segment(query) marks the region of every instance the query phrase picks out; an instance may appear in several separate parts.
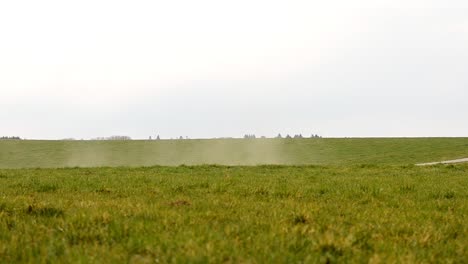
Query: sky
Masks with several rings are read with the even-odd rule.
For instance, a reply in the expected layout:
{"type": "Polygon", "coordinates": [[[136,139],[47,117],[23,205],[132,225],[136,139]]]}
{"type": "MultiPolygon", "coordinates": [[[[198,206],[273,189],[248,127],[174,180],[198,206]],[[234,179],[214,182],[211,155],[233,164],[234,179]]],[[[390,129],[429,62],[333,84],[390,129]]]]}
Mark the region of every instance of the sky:
{"type": "Polygon", "coordinates": [[[468,136],[468,2],[459,0],[332,0],[328,1],[222,0],[121,1],[115,0],[49,1],[17,1],[0,1],[0,136],[17,136],[33,139],[89,138],[120,135],[142,138],[159,135],[163,138],[186,136],[192,138],[241,137],[245,134],[273,136],[279,134],[319,134],[325,137],[409,137],[468,136]]]}

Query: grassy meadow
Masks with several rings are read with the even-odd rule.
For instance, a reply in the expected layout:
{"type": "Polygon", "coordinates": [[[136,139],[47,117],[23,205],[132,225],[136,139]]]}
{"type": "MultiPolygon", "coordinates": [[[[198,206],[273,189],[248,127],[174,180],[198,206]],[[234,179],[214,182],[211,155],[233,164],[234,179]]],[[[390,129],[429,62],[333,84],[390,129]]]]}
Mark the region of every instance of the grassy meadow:
{"type": "Polygon", "coordinates": [[[143,140],[121,141],[16,141],[0,140],[0,168],[33,168],[40,167],[47,168],[70,167],[133,166],[131,167],[162,165],[168,166],[181,165],[219,164],[226,165],[249,165],[270,164],[293,165],[335,165],[376,164],[399,165],[463,158],[468,157],[468,138],[349,138],[333,139],[324,138],[320,139],[255,139],[251,140],[239,139],[187,140],[167,140],[153,141],[143,140]]]}
{"type": "Polygon", "coordinates": [[[399,139],[255,139],[128,141],[0,141],[0,263],[465,263],[468,258],[468,164],[417,167],[415,163],[468,157],[468,138],[399,139]],[[219,165],[201,165],[207,163],[219,165]]]}
{"type": "Polygon", "coordinates": [[[7,263],[261,263],[465,263],[468,258],[468,165],[442,165],[425,167],[390,165],[348,165],[344,166],[256,166],[252,167],[200,166],[120,168],[11,169],[0,170],[0,262],[7,263]]]}

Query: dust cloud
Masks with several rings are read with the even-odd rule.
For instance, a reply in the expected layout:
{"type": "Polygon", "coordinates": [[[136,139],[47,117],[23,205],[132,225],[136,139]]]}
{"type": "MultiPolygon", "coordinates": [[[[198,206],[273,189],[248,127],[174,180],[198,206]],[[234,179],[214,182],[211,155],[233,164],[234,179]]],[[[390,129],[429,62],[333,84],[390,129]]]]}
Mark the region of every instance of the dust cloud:
{"type": "Polygon", "coordinates": [[[283,149],[284,142],[282,140],[270,139],[212,139],[208,140],[171,140],[149,141],[138,140],[128,141],[92,141],[74,142],[63,149],[66,157],[63,166],[68,167],[88,167],[111,166],[143,166],[166,165],[172,166],[183,165],[201,165],[206,164],[229,165],[250,165],[273,164],[286,164],[288,161],[283,149]]]}

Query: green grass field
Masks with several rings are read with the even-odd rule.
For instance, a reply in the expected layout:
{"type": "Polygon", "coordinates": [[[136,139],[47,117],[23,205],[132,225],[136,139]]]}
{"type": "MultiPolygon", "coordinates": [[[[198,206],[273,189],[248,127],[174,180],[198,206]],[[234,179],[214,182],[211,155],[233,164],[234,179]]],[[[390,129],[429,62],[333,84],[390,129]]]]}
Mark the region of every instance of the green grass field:
{"type": "Polygon", "coordinates": [[[179,165],[184,164],[188,165],[211,164],[236,165],[278,164],[289,165],[340,165],[363,164],[391,164],[395,165],[419,163],[468,157],[468,138],[378,138],[374,139],[260,139],[253,140],[235,139],[205,140],[172,140],[150,141],[0,141],[0,168],[47,167],[51,168],[64,167],[129,166],[179,165]]]}
{"type": "Polygon", "coordinates": [[[468,165],[419,167],[413,166],[361,165],[341,166],[266,166],[244,167],[202,166],[127,168],[92,168],[0,170],[0,262],[7,263],[23,262],[44,263],[306,263],[466,263],[468,256],[468,165]]]}
{"type": "Polygon", "coordinates": [[[468,157],[468,138],[423,138],[419,139],[319,139],[283,140],[266,139],[246,140],[104,141],[0,141],[0,263],[465,263],[468,258],[468,164],[417,167],[415,163],[468,157]],[[228,164],[237,166],[206,165],[196,166],[152,166],[205,163],[228,164]],[[278,165],[243,166],[269,163],[278,165]]]}

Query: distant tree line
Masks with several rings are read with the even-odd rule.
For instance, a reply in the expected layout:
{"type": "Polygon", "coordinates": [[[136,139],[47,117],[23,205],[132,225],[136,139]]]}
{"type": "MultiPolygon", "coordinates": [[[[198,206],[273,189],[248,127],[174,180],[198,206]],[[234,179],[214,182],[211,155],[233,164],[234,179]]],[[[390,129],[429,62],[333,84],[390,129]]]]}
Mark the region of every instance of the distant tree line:
{"type": "MultiPolygon", "coordinates": [[[[306,138],[301,134],[296,134],[293,136],[292,136],[288,134],[283,138],[289,139],[293,138],[298,139],[306,138]]],[[[247,139],[253,139],[257,138],[255,134],[247,134],[242,138],[247,139]]],[[[323,138],[317,134],[313,134],[309,137],[312,138],[323,138]]],[[[284,137],[280,134],[278,134],[275,138],[280,139],[284,137]]],[[[265,136],[261,136],[260,138],[266,138],[265,136]]]]}
{"type": "MultiPolygon", "coordinates": [[[[175,138],[173,137],[169,138],[172,140],[181,140],[188,139],[186,140],[191,139],[187,136],[180,136],[176,137],[175,138]]],[[[157,136],[153,138],[153,136],[149,136],[148,139],[149,140],[161,140],[161,138],[158,134],[157,136]]]]}
{"type": "Polygon", "coordinates": [[[104,137],[98,137],[91,140],[132,140],[131,137],[127,136],[122,136],[114,135],[116,136],[104,137]]]}
{"type": "MultiPolygon", "coordinates": [[[[121,136],[115,135],[117,136],[103,137],[99,137],[91,139],[92,140],[132,140],[132,138],[128,136],[121,136]]],[[[275,138],[279,139],[283,138],[288,139],[300,139],[307,138],[300,134],[296,134],[292,136],[288,134],[284,137],[280,134],[279,133],[275,138]]],[[[265,139],[268,137],[263,136],[259,136],[259,137],[254,134],[246,134],[242,137],[245,139],[265,139]]],[[[176,140],[180,140],[189,139],[189,137],[188,136],[184,137],[182,136],[178,136],[180,137],[171,138],[169,139],[176,140]]],[[[156,137],[150,136],[147,138],[150,140],[161,140],[161,137],[157,134],[156,137]]],[[[323,138],[317,134],[313,134],[308,138],[323,138]]],[[[2,137],[1,139],[21,139],[18,137],[2,137]]],[[[66,140],[74,140],[71,138],[67,139],[63,139],[66,140]]]]}
{"type": "Polygon", "coordinates": [[[17,136],[2,136],[1,138],[0,136],[0,140],[21,140],[21,138],[17,136]]]}
{"type": "MultiPolygon", "coordinates": [[[[180,137],[171,138],[169,139],[175,140],[173,139],[177,140],[181,140],[188,139],[190,138],[188,136],[182,137],[184,136],[178,136],[180,137]]],[[[161,140],[160,136],[158,135],[154,138],[151,136],[150,135],[148,139],[151,140],[161,140]]]]}

